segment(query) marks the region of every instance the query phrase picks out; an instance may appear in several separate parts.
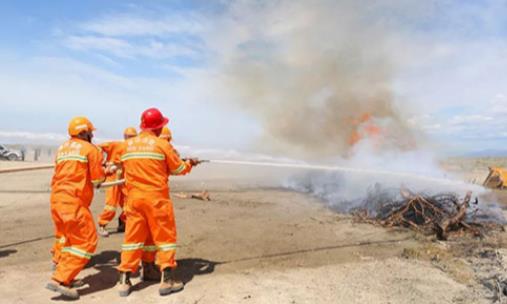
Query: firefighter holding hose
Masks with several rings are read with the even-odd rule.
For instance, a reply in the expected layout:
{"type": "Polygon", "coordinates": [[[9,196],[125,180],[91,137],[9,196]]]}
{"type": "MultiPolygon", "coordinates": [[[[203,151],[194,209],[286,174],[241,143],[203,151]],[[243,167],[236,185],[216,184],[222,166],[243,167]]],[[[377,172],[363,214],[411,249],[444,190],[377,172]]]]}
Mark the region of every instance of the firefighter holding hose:
{"type": "MultiPolygon", "coordinates": [[[[106,226],[114,217],[118,206],[123,207],[126,195],[126,190],[123,185],[118,185],[107,189],[105,195],[105,206],[102,213],[100,215],[98,221],[99,227],[98,232],[101,237],[108,237],[110,233],[106,230],[106,226]]],[[[99,146],[107,156],[106,160],[106,164],[113,165],[120,163],[120,157],[124,148],[125,141],[133,137],[137,136],[136,128],[130,127],[124,130],[124,141],[114,141],[101,144],[99,146]]],[[[125,232],[125,216],[123,211],[118,219],[118,225],[117,232],[125,232]]],[[[109,181],[117,180],[122,178],[122,170],[118,170],[116,175],[109,175],[106,180],[109,181]]]]}
{"type": "Polygon", "coordinates": [[[173,276],[176,265],[176,230],[173,207],[169,194],[168,175],[183,175],[189,173],[194,165],[199,164],[198,160],[192,159],[184,161],[180,159],[169,142],[159,137],[163,128],[169,121],[157,108],[151,108],[143,112],[141,119],[141,127],[142,131],[139,136],[126,140],[125,152],[121,158],[124,170],[128,195],[125,207],[125,211],[127,218],[124,241],[122,245],[121,262],[118,268],[119,274],[118,290],[120,296],[128,296],[131,288],[130,276],[137,270],[143,255],[143,250],[150,249],[155,249],[157,259],[156,263],[162,273],[159,294],[166,295],[180,290],[184,287],[183,283],[173,276]]]}
{"type": "MultiPolygon", "coordinates": [[[[205,201],[209,201],[212,199],[211,198],[208,191],[206,190],[201,191],[203,192],[197,193],[175,193],[174,196],[183,199],[196,199],[205,201]]],[[[158,137],[167,141],[171,144],[172,144],[172,139],[173,139],[171,130],[166,126],[162,129],[160,136],[158,137]]],[[[179,156],[180,156],[179,152],[175,149],[174,148],[174,152],[179,156]]],[[[202,160],[198,162],[200,163],[204,162],[202,160]]]]}
{"type": "Polygon", "coordinates": [[[76,289],[72,287],[73,280],[89,261],[97,246],[97,238],[95,226],[89,207],[93,198],[94,193],[93,186],[99,186],[105,179],[105,172],[102,166],[102,154],[99,148],[91,143],[93,137],[94,125],[85,117],[74,117],[68,125],[69,140],[59,147],[56,158],[56,163],[51,185],[50,209],[57,239],[53,248],[53,261],[56,267],[51,279],[46,288],[72,299],[78,299],[79,295],[76,289]]]}
{"type": "Polygon", "coordinates": [[[170,143],[172,143],[172,133],[170,129],[166,126],[165,125],[162,129],[161,134],[160,133],[159,138],[167,140],[170,143]]]}

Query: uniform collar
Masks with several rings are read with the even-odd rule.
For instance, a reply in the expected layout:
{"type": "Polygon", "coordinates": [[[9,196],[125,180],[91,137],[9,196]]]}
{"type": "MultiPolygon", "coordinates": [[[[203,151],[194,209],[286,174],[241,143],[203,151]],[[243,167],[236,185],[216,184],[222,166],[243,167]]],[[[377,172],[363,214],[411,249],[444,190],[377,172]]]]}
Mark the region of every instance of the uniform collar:
{"type": "Polygon", "coordinates": [[[72,137],[69,139],[73,141],[82,142],[89,143],[88,141],[81,139],[77,137],[72,137]]]}
{"type": "Polygon", "coordinates": [[[152,131],[148,130],[142,130],[140,133],[141,136],[151,136],[156,137],[156,136],[152,131]]]}

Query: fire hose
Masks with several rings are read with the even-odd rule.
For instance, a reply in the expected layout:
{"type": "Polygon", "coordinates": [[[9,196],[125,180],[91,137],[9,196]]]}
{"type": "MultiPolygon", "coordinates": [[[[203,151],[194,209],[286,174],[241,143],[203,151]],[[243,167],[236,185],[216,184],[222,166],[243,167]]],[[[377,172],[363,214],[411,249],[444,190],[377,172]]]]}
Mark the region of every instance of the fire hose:
{"type": "Polygon", "coordinates": [[[376,169],[367,169],[350,167],[336,166],[317,165],[302,163],[288,163],[266,162],[251,161],[223,160],[213,159],[211,160],[206,160],[205,162],[220,164],[257,166],[266,167],[277,167],[297,169],[328,171],[342,172],[362,174],[377,175],[389,176],[401,178],[405,178],[422,181],[449,185],[462,186],[468,183],[458,180],[420,175],[415,173],[392,171],[376,169]]]}
{"type": "MultiPolygon", "coordinates": [[[[312,170],[331,171],[337,171],[353,173],[401,177],[436,183],[445,184],[463,185],[467,183],[461,181],[420,175],[412,173],[372,169],[367,169],[348,167],[337,166],[315,165],[303,163],[288,163],[266,162],[250,161],[228,160],[212,159],[208,160],[188,159],[182,159],[185,160],[193,160],[194,164],[208,163],[234,165],[241,165],[267,167],[277,167],[312,170]]],[[[54,165],[41,165],[33,166],[8,168],[0,169],[0,174],[5,173],[10,173],[28,171],[48,169],[54,168],[54,165]]],[[[126,181],[122,179],[114,181],[102,183],[99,187],[104,188],[123,184],[126,181]]]]}
{"type": "MultiPolygon", "coordinates": [[[[28,166],[18,167],[6,168],[0,169],[0,174],[5,173],[13,173],[31,171],[40,170],[51,169],[55,167],[55,165],[53,164],[48,164],[46,165],[42,165],[28,166]]],[[[121,179],[117,180],[100,183],[97,188],[106,188],[114,186],[121,185],[125,183],[125,179],[121,179]]]]}
{"type": "Polygon", "coordinates": [[[125,183],[125,179],[120,179],[118,180],[117,180],[106,182],[101,183],[96,186],[98,188],[106,188],[115,186],[122,185],[125,183]]]}
{"type": "Polygon", "coordinates": [[[46,169],[50,169],[54,168],[54,164],[49,164],[47,165],[42,165],[28,166],[20,167],[6,168],[0,169],[0,174],[5,173],[11,173],[27,171],[41,170],[46,169]]]}

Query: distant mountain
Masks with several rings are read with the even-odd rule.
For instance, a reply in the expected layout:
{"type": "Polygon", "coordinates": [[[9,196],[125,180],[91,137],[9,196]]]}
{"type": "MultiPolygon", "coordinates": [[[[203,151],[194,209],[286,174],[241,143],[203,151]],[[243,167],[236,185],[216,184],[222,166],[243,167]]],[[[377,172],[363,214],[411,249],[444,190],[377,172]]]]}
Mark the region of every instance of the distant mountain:
{"type": "Polygon", "coordinates": [[[470,157],[507,157],[507,149],[483,149],[485,150],[480,150],[469,152],[463,155],[463,156],[470,157]]]}

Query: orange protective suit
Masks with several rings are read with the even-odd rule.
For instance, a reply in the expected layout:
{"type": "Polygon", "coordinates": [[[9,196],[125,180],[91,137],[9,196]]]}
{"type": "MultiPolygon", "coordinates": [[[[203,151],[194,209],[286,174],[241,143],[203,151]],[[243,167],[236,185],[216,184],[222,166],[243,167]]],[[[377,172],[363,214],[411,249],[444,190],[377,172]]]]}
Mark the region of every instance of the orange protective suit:
{"type": "MultiPolygon", "coordinates": [[[[126,191],[122,185],[118,185],[106,189],[105,198],[105,206],[103,212],[99,215],[98,223],[100,226],[104,226],[108,224],[115,216],[117,207],[119,206],[123,208],[125,197],[126,191]]],[[[124,148],[124,142],[107,142],[98,146],[107,154],[106,163],[119,163],[122,152],[124,148]]],[[[120,171],[119,174],[110,175],[106,179],[106,181],[113,181],[119,178],[122,178],[122,174],[120,171]]],[[[123,221],[125,221],[125,216],[123,211],[119,218],[123,221]]]]}
{"type": "Polygon", "coordinates": [[[177,175],[183,175],[189,173],[192,167],[190,163],[182,161],[174,152],[173,147],[165,140],[159,138],[149,131],[143,131],[140,135],[126,141],[126,151],[121,157],[125,171],[126,185],[128,195],[124,210],[127,216],[127,220],[124,241],[122,246],[121,263],[118,269],[122,272],[135,272],[139,265],[140,260],[150,261],[143,257],[143,252],[156,253],[157,259],[156,263],[162,270],[168,267],[176,267],[175,253],[176,245],[176,230],[173,207],[169,194],[168,178],[170,174],[177,175]]]}
{"type": "Polygon", "coordinates": [[[97,237],[92,215],[89,209],[94,194],[93,185],[104,181],[105,177],[102,165],[102,154],[97,147],[81,139],[72,138],[58,148],[55,170],[52,180],[51,205],[51,213],[55,228],[55,234],[58,239],[53,248],[53,261],[58,265],[53,275],[53,279],[66,285],[70,284],[87,263],[97,246],[97,237]]]}

